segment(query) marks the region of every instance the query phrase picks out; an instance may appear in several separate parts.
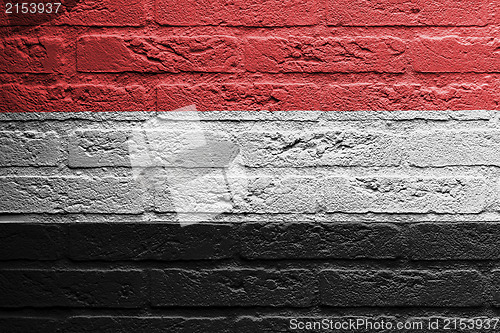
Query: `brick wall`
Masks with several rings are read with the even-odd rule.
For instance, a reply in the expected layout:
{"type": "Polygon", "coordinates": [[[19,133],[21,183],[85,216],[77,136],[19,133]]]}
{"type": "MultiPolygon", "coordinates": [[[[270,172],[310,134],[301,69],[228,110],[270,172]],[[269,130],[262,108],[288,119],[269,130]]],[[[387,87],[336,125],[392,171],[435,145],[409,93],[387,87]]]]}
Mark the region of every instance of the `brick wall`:
{"type": "MultiPolygon", "coordinates": [[[[500,257],[499,175],[499,113],[494,111],[308,112],[206,112],[199,115],[183,112],[181,120],[173,113],[130,112],[124,113],[21,113],[0,115],[1,194],[0,214],[0,326],[2,332],[290,332],[290,319],[315,320],[326,318],[334,320],[377,318],[392,321],[430,322],[437,317],[495,317],[500,305],[500,275],[497,263],[500,257]],[[196,124],[217,148],[224,142],[235,144],[243,171],[228,193],[232,207],[205,220],[183,226],[178,221],[179,207],[172,204],[176,194],[161,179],[180,170],[196,172],[224,167],[223,156],[213,155],[208,166],[165,157],[152,173],[161,175],[154,186],[145,188],[136,177],[127,141],[137,130],[150,131],[145,125],[158,118],[176,120],[162,124],[164,133],[176,133],[179,138],[196,124]]],[[[181,211],[200,213],[215,207],[202,188],[194,192],[195,203],[187,200],[181,211]]],[[[215,172],[203,181],[212,184],[215,172]]]]}
{"type": "Polygon", "coordinates": [[[0,57],[1,111],[133,111],[156,110],[169,111],[195,103],[200,111],[215,110],[452,110],[498,109],[500,99],[499,86],[498,28],[500,19],[500,6],[494,1],[475,0],[403,1],[381,0],[306,0],[232,1],[157,0],[115,1],[64,0],[59,14],[0,14],[0,57]]]}
{"type": "MultiPolygon", "coordinates": [[[[7,14],[0,9],[0,299],[0,333],[61,332],[186,332],[302,332],[290,329],[290,320],[352,319],[427,322],[442,318],[437,332],[444,331],[443,318],[497,317],[500,306],[500,223],[500,139],[499,132],[500,74],[499,39],[500,7],[495,1],[283,0],[254,1],[156,0],[64,0],[60,14],[7,14]],[[155,112],[176,110],[193,104],[200,113],[155,112]]],[[[415,328],[399,332],[422,332],[415,328]]]]}

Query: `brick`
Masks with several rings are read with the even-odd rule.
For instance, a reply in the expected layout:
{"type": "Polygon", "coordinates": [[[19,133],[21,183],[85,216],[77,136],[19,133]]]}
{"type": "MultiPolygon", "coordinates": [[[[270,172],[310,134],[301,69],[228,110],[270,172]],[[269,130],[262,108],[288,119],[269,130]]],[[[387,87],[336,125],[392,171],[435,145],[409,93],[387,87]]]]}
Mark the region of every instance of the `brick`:
{"type": "MultiPolygon", "coordinates": [[[[140,26],[145,24],[145,20],[144,5],[142,1],[131,2],[120,0],[102,0],[98,1],[86,0],[79,0],[77,1],[61,1],[62,4],[57,13],[54,12],[50,14],[44,13],[29,13],[25,14],[19,13],[5,14],[5,10],[0,11],[0,26],[28,26],[51,25],[101,26],[140,26]]],[[[40,0],[36,3],[48,3],[52,0],[40,0]]]]}
{"type": "MultiPolygon", "coordinates": [[[[498,101],[499,97],[494,86],[486,84],[464,83],[456,83],[441,87],[432,87],[424,86],[419,89],[422,101],[421,105],[425,105],[428,110],[483,110],[494,110],[498,108],[498,101]]],[[[424,107],[416,107],[413,109],[424,109],[424,107]]]]}
{"type": "Polygon", "coordinates": [[[256,111],[265,110],[270,111],[315,110],[319,110],[321,98],[319,94],[319,88],[313,84],[281,84],[277,83],[243,84],[209,84],[187,85],[160,85],[157,90],[158,102],[158,110],[163,111],[172,111],[188,105],[195,105],[198,111],[256,111]]]}
{"type": "Polygon", "coordinates": [[[327,178],[321,182],[322,186],[319,191],[320,205],[328,212],[365,213],[371,212],[378,213],[448,213],[452,214],[465,213],[479,213],[486,209],[491,203],[493,192],[492,187],[482,178],[464,177],[420,178],[398,177],[375,177],[371,178],[365,177],[353,178],[335,177],[327,178]]]}
{"type": "Polygon", "coordinates": [[[159,119],[155,119],[150,126],[146,124],[142,129],[128,129],[102,130],[84,129],[73,132],[70,137],[68,162],[71,167],[97,167],[110,166],[157,167],[220,168],[227,167],[239,153],[239,147],[231,141],[228,136],[220,132],[191,129],[179,131],[177,122],[159,119]]]}
{"type": "Polygon", "coordinates": [[[498,49],[500,45],[497,39],[490,38],[476,37],[465,38],[456,36],[447,36],[445,37],[421,37],[413,41],[410,46],[410,57],[413,68],[416,72],[433,73],[465,73],[469,72],[486,73],[494,73],[499,72],[500,64],[500,59],[498,56],[498,49]]]}
{"type": "Polygon", "coordinates": [[[500,270],[496,269],[491,272],[491,287],[493,298],[493,303],[492,305],[497,308],[500,307],[500,270]]]}
{"type": "Polygon", "coordinates": [[[310,271],[301,269],[276,271],[259,269],[255,270],[245,269],[221,270],[189,270],[172,269],[163,271],[157,270],[152,271],[152,290],[156,291],[152,296],[152,306],[157,307],[180,306],[270,306],[277,307],[282,306],[305,307],[313,304],[316,287],[316,283],[310,271]]]}
{"type": "Polygon", "coordinates": [[[405,154],[402,148],[402,138],[387,133],[377,132],[329,129],[328,131],[323,130],[305,131],[278,131],[271,132],[256,131],[242,133],[239,138],[241,149],[242,159],[246,166],[255,167],[301,167],[324,166],[399,166],[405,154]]]}
{"type": "Polygon", "coordinates": [[[116,213],[125,213],[136,214],[144,211],[143,203],[145,199],[143,189],[130,179],[110,177],[100,178],[74,177],[47,177],[27,176],[13,177],[0,177],[0,185],[4,198],[0,203],[0,212],[7,213],[116,213]]]}
{"type": "Polygon", "coordinates": [[[72,179],[69,177],[64,181],[69,190],[69,194],[67,204],[64,208],[65,212],[70,212],[75,213],[79,212],[94,213],[136,214],[144,212],[144,203],[148,200],[144,190],[139,184],[130,178],[122,177],[107,177],[91,179],[80,179],[76,177],[72,179]]]}
{"type": "Polygon", "coordinates": [[[91,270],[81,271],[59,270],[0,270],[0,291],[2,295],[0,302],[0,307],[15,308],[28,306],[33,307],[51,307],[56,306],[93,308],[97,307],[132,308],[139,308],[143,303],[142,297],[145,284],[145,274],[137,270],[111,270],[107,271],[91,270]]]}
{"type": "Polygon", "coordinates": [[[492,204],[494,189],[484,178],[465,177],[417,178],[395,176],[391,177],[331,177],[321,178],[305,176],[287,176],[275,177],[267,175],[239,176],[224,176],[225,171],[211,172],[201,170],[194,173],[189,170],[172,170],[167,178],[154,179],[154,206],[157,212],[182,212],[186,213],[205,212],[220,213],[224,212],[243,213],[316,213],[320,208],[328,212],[364,213],[480,213],[492,204]]]}
{"type": "Polygon", "coordinates": [[[500,166],[500,131],[496,130],[466,130],[413,132],[408,138],[408,145],[409,163],[415,166],[422,167],[465,166],[479,166],[483,165],[492,166],[500,166]]]}
{"type": "Polygon", "coordinates": [[[328,24],[339,26],[483,26],[489,23],[491,18],[488,12],[488,3],[480,0],[456,1],[452,0],[438,1],[415,0],[409,1],[403,1],[379,0],[375,1],[365,0],[330,0],[328,3],[329,12],[328,17],[328,24]]]}
{"type": "Polygon", "coordinates": [[[163,38],[137,37],[122,38],[117,36],[84,36],[79,39],[77,44],[77,69],[82,72],[133,72],[152,73],[167,72],[171,73],[190,72],[236,72],[241,62],[241,56],[237,39],[229,36],[199,36],[191,37],[175,36],[163,38]]]}
{"type": "Polygon", "coordinates": [[[0,72],[7,73],[58,73],[62,71],[66,61],[64,58],[65,52],[62,39],[45,37],[35,38],[3,38],[0,42],[0,72]]]}
{"type": "Polygon", "coordinates": [[[68,166],[77,168],[82,167],[87,168],[109,166],[130,166],[129,140],[133,137],[130,130],[104,130],[80,129],[71,133],[68,142],[68,166]]]}
{"type": "Polygon", "coordinates": [[[233,198],[238,211],[250,213],[281,213],[312,213],[317,211],[317,204],[315,199],[317,194],[318,182],[317,177],[295,176],[272,177],[268,176],[255,176],[247,178],[247,188],[235,194],[233,198]]]}
{"type": "Polygon", "coordinates": [[[132,224],[118,223],[81,223],[69,225],[69,257],[74,260],[163,260],[168,261],[214,259],[224,259],[233,257],[234,249],[234,243],[231,225],[211,224],[198,224],[187,227],[181,227],[178,223],[172,224],[157,223],[153,224],[136,223],[132,224]]]}
{"type": "Polygon", "coordinates": [[[213,318],[170,317],[125,317],[113,315],[114,316],[86,317],[81,316],[68,318],[64,325],[64,332],[71,333],[96,332],[103,333],[130,333],[134,332],[139,333],[155,333],[159,332],[180,333],[192,333],[213,332],[228,333],[235,332],[231,330],[230,319],[221,317],[213,318]]]}
{"type": "Polygon", "coordinates": [[[257,176],[241,176],[229,174],[225,171],[212,172],[201,170],[194,173],[188,170],[172,170],[168,178],[157,180],[155,184],[154,205],[157,212],[200,213],[220,213],[224,212],[243,213],[316,213],[317,206],[316,201],[317,181],[315,177],[288,176],[280,177],[274,177],[265,175],[257,176]]]}
{"type": "Polygon", "coordinates": [[[357,259],[364,258],[381,259],[396,258],[400,256],[402,245],[402,240],[399,229],[389,224],[380,223],[374,224],[352,223],[292,223],[249,223],[242,226],[239,236],[241,256],[247,259],[357,259]]]}
{"type": "Polygon", "coordinates": [[[420,223],[411,226],[408,234],[409,242],[408,250],[410,258],[416,260],[494,260],[500,258],[500,247],[498,244],[498,238],[500,234],[500,224],[494,223],[437,223],[420,223]]]}
{"type": "Polygon", "coordinates": [[[377,306],[391,306],[406,307],[421,306],[444,307],[463,307],[480,306],[486,303],[485,281],[479,272],[475,271],[458,270],[454,271],[450,270],[436,272],[411,270],[401,271],[378,270],[325,270],[320,273],[320,284],[321,304],[329,306],[344,307],[377,306]]]}
{"type": "Polygon", "coordinates": [[[123,0],[102,0],[97,2],[90,0],[80,0],[75,7],[65,13],[56,19],[54,24],[61,25],[94,26],[143,26],[146,22],[146,17],[144,9],[144,2],[141,0],[132,2],[123,0]]]}
{"type": "Polygon", "coordinates": [[[486,84],[462,83],[455,83],[441,87],[437,87],[430,84],[412,84],[402,83],[398,84],[366,83],[357,83],[353,84],[337,84],[328,86],[322,99],[321,110],[340,111],[369,111],[426,110],[464,110],[495,109],[496,94],[494,88],[486,84]]]}
{"type": "Polygon", "coordinates": [[[0,162],[0,166],[4,167],[11,166],[57,166],[64,158],[64,153],[60,136],[55,132],[51,131],[47,132],[29,131],[24,132],[18,131],[0,131],[0,162]]]}
{"type": "Polygon", "coordinates": [[[67,200],[68,194],[68,190],[63,180],[44,177],[0,177],[0,182],[4,199],[0,203],[0,209],[3,213],[54,212],[59,211],[67,200]]]}
{"type": "Polygon", "coordinates": [[[234,205],[231,195],[244,194],[245,179],[233,179],[229,177],[227,170],[220,168],[218,169],[198,169],[192,170],[186,169],[182,170],[176,169],[170,169],[168,177],[154,178],[154,176],[144,176],[145,182],[151,183],[154,192],[152,204],[156,212],[170,213],[175,212],[179,214],[188,214],[205,213],[217,215],[226,212],[232,212],[234,205]]]}
{"type": "Polygon", "coordinates": [[[375,38],[371,37],[337,38],[290,37],[286,39],[274,37],[249,37],[245,46],[245,68],[251,72],[264,72],[275,73],[286,72],[323,73],[340,72],[348,73],[356,72],[402,73],[406,69],[404,60],[406,45],[401,39],[389,37],[375,38]]]}
{"type": "Polygon", "coordinates": [[[135,111],[154,110],[154,102],[148,95],[144,87],[135,85],[120,87],[119,86],[92,84],[31,86],[14,84],[1,85],[2,94],[0,96],[0,112],[72,112],[77,111],[81,112],[86,111],[135,111]]]}
{"type": "Polygon", "coordinates": [[[0,320],[0,331],[6,333],[29,333],[52,332],[58,332],[60,321],[52,318],[30,317],[2,317],[0,320]]]}
{"type": "Polygon", "coordinates": [[[51,225],[28,223],[30,224],[18,223],[2,223],[0,226],[0,260],[18,260],[22,259],[35,260],[55,260],[64,257],[66,239],[64,229],[57,225],[51,225]]]}
{"type": "Polygon", "coordinates": [[[316,1],[296,0],[283,1],[275,0],[265,1],[265,2],[254,0],[243,2],[227,2],[222,0],[212,1],[204,1],[184,0],[180,1],[172,0],[156,0],[156,21],[160,24],[164,25],[183,26],[206,25],[242,26],[263,27],[299,26],[312,25],[319,23],[319,5],[316,1]]]}

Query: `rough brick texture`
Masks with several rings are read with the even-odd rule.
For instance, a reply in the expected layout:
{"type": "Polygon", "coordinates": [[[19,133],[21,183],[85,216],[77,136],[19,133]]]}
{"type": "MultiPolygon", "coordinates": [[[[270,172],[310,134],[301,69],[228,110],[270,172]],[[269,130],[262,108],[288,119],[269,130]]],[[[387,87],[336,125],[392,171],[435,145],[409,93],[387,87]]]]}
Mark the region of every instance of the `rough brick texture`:
{"type": "Polygon", "coordinates": [[[24,132],[14,131],[2,131],[0,134],[0,154],[3,158],[0,161],[0,166],[56,166],[61,163],[64,157],[64,153],[60,136],[55,132],[46,132],[28,131],[24,132]]]}
{"type": "Polygon", "coordinates": [[[434,73],[446,73],[483,72],[487,73],[494,72],[498,72],[500,61],[498,57],[499,40],[495,39],[478,37],[476,38],[461,38],[457,36],[448,36],[443,38],[429,37],[422,37],[414,41],[411,46],[411,56],[413,67],[417,72],[434,73]]]}
{"type": "Polygon", "coordinates": [[[466,260],[496,259],[500,256],[500,252],[496,240],[498,236],[499,229],[499,225],[494,223],[458,223],[453,225],[442,223],[422,223],[411,226],[410,231],[412,235],[410,245],[409,243],[410,258],[417,260],[455,260],[459,259],[466,260]]]}
{"type": "Polygon", "coordinates": [[[7,224],[1,227],[1,231],[0,238],[2,245],[0,249],[0,256],[1,260],[20,260],[24,259],[35,260],[55,260],[63,257],[66,247],[66,232],[61,226],[55,225],[47,226],[36,224],[29,225],[7,224]]]}
{"type": "Polygon", "coordinates": [[[151,287],[155,292],[152,298],[152,305],[156,307],[180,306],[184,307],[191,306],[270,306],[277,307],[281,306],[304,307],[312,305],[317,287],[317,283],[309,271],[305,270],[239,270],[166,270],[162,271],[156,270],[152,272],[152,278],[151,287]]]}
{"type": "Polygon", "coordinates": [[[24,333],[47,332],[55,332],[60,326],[62,324],[55,319],[51,318],[39,318],[21,317],[10,316],[8,317],[0,318],[0,326],[3,331],[14,333],[24,333]]]}
{"type": "Polygon", "coordinates": [[[58,38],[43,38],[3,38],[0,44],[0,72],[5,73],[56,73],[61,71],[63,64],[63,60],[65,53],[62,39],[58,38]]]}
{"type": "Polygon", "coordinates": [[[140,188],[130,178],[119,178],[109,177],[103,178],[61,177],[23,177],[0,177],[0,182],[5,199],[0,204],[0,211],[8,213],[30,212],[35,213],[78,212],[96,212],[133,213],[142,212],[143,206],[142,202],[147,199],[140,188]]]}
{"type": "Polygon", "coordinates": [[[0,102],[2,111],[11,112],[36,112],[42,110],[45,112],[56,112],[63,111],[67,112],[80,111],[121,111],[154,110],[154,102],[143,87],[137,85],[125,86],[119,86],[102,84],[48,85],[41,85],[33,86],[14,84],[1,85],[2,94],[0,96],[0,102]]]}
{"type": "Polygon", "coordinates": [[[406,47],[402,40],[395,38],[318,38],[307,37],[270,38],[257,37],[249,38],[245,48],[245,68],[251,72],[289,73],[300,72],[310,73],[359,72],[375,72],[402,73],[405,68],[403,57],[406,47]]]}
{"type": "Polygon", "coordinates": [[[222,85],[202,84],[193,86],[187,85],[162,85],[158,87],[157,94],[157,109],[163,111],[175,110],[188,105],[196,105],[197,110],[201,111],[220,110],[228,111],[233,110],[259,110],[263,109],[271,111],[282,110],[319,110],[321,107],[321,94],[318,86],[311,84],[279,84],[263,83],[261,84],[226,84],[222,85]]]}
{"type": "Polygon", "coordinates": [[[179,224],[142,225],[138,224],[114,225],[103,224],[99,225],[83,223],[70,226],[69,231],[69,257],[74,260],[84,261],[103,260],[109,261],[128,260],[156,260],[175,261],[180,260],[225,259],[232,258],[235,252],[234,245],[235,241],[231,225],[202,225],[197,227],[185,228],[180,227],[179,224]]]}
{"type": "Polygon", "coordinates": [[[412,148],[409,153],[409,161],[412,165],[424,167],[454,165],[476,165],[499,166],[500,156],[495,152],[500,152],[500,132],[493,130],[484,131],[466,130],[460,131],[448,131],[438,132],[434,131],[414,133],[409,139],[412,148]],[[440,154],[436,154],[436,149],[439,149],[440,154]],[[448,144],[453,141],[453,144],[448,144]]]}
{"type": "Polygon", "coordinates": [[[131,38],[123,38],[115,36],[86,36],[78,40],[77,63],[78,70],[84,72],[140,72],[153,73],[166,72],[170,73],[189,72],[234,72],[240,65],[241,57],[239,53],[238,42],[235,37],[221,36],[173,37],[164,39],[135,37],[131,38]]]}
{"type": "Polygon", "coordinates": [[[353,271],[327,270],[320,273],[321,302],[326,305],[343,307],[370,306],[430,306],[445,307],[450,306],[463,307],[483,305],[486,301],[485,292],[485,282],[479,272],[473,271],[443,271],[439,272],[419,271],[375,271],[359,270],[353,271]]]}
{"type": "Polygon", "coordinates": [[[472,178],[467,179],[455,178],[420,179],[416,178],[390,178],[386,177],[374,178],[347,178],[333,177],[326,179],[318,199],[326,211],[358,212],[362,213],[371,212],[384,212],[395,213],[399,212],[416,213],[478,213],[485,209],[490,203],[492,193],[484,179],[472,178]]]}
{"type": "Polygon", "coordinates": [[[455,1],[451,0],[443,1],[432,1],[418,0],[405,2],[405,1],[378,0],[374,1],[364,0],[356,0],[352,1],[346,0],[328,0],[329,7],[328,20],[328,24],[340,26],[483,26],[491,22],[491,12],[488,12],[487,2],[479,0],[465,1],[455,1]]]}
{"type": "MultiPolygon", "coordinates": [[[[499,24],[500,6],[494,1],[468,0],[374,0],[283,0],[217,1],[173,0],[131,1],[117,0],[63,0],[58,12],[33,13],[30,5],[25,9],[14,7],[10,13],[0,10],[0,25],[3,37],[0,43],[0,112],[93,111],[170,111],[195,104],[200,111],[241,110],[289,111],[294,110],[355,111],[366,110],[496,110],[500,106],[498,40],[495,35],[499,24]]],[[[39,0],[47,9],[49,0],[39,0]]]]}
{"type": "Polygon", "coordinates": [[[494,87],[487,84],[467,83],[469,82],[460,82],[441,86],[427,85],[420,83],[409,83],[385,84],[379,83],[331,84],[326,89],[326,93],[322,100],[321,110],[345,110],[349,111],[360,110],[387,110],[391,111],[404,110],[448,110],[496,109],[498,105],[499,97],[494,87]]]}
{"type": "Polygon", "coordinates": [[[311,132],[300,131],[292,132],[247,132],[241,134],[242,154],[247,165],[251,167],[278,166],[303,167],[312,166],[375,166],[379,165],[390,166],[398,166],[402,161],[404,152],[400,149],[403,143],[403,139],[397,136],[386,135],[388,133],[359,131],[336,131],[332,129],[326,132],[315,131],[311,132]]]}
{"type": "Polygon", "coordinates": [[[141,26],[145,25],[146,21],[145,3],[142,1],[135,1],[133,2],[121,0],[103,0],[98,2],[86,0],[81,1],[66,1],[66,13],[57,18],[53,23],[58,25],[93,26],[141,26]],[[74,3],[77,6],[70,8],[74,3]]]}
{"type": "Polygon", "coordinates": [[[500,5],[494,0],[233,0],[63,0],[59,13],[6,13],[4,6],[0,14],[0,333],[50,332],[223,333],[289,332],[291,318],[315,319],[382,318],[389,320],[431,320],[435,317],[495,317],[500,307],[499,237],[500,227],[500,149],[499,126],[500,86],[500,5]],[[202,112],[163,112],[195,109],[202,112]]]}
{"type": "MultiPolygon", "coordinates": [[[[500,275],[495,264],[500,257],[499,237],[500,187],[498,168],[498,111],[292,112],[224,111],[217,112],[9,113],[0,115],[0,194],[0,328],[1,332],[225,332],[292,332],[291,320],[333,320],[382,319],[393,322],[444,322],[445,317],[489,317],[500,304],[500,275]]],[[[227,105],[252,105],[252,97],[247,97],[238,85],[199,84],[188,94],[175,85],[163,84],[161,90],[165,103],[175,103],[172,92],[200,100],[214,88],[207,102],[221,97],[227,105]]],[[[266,103],[281,103],[280,94],[323,92],[319,87],[299,84],[254,84],[266,103]]],[[[117,87],[118,96],[102,103],[129,103],[129,98],[150,98],[117,87]]],[[[70,87],[60,89],[71,99],[77,92],[70,87]]],[[[415,333],[423,330],[399,330],[415,333]]]]}
{"type": "Polygon", "coordinates": [[[315,1],[296,0],[282,1],[277,0],[263,1],[254,0],[242,2],[235,2],[231,3],[219,0],[213,1],[193,1],[155,0],[156,9],[156,21],[162,25],[186,26],[201,25],[218,25],[239,26],[262,27],[303,26],[319,24],[319,16],[318,11],[320,7],[319,3],[315,1]]]}
{"type": "Polygon", "coordinates": [[[142,290],[145,284],[145,276],[143,272],[126,270],[108,271],[86,270],[79,271],[59,270],[19,270],[14,269],[0,271],[1,290],[3,296],[0,302],[0,307],[15,308],[26,306],[41,307],[52,307],[56,306],[88,308],[101,307],[136,308],[142,305],[142,290]]]}
{"type": "Polygon", "coordinates": [[[381,259],[399,257],[402,249],[402,239],[400,230],[395,225],[381,224],[343,223],[336,224],[320,223],[271,223],[267,224],[257,223],[250,223],[242,226],[239,236],[241,240],[241,255],[246,258],[254,260],[261,259],[346,259],[372,258],[381,259]]]}

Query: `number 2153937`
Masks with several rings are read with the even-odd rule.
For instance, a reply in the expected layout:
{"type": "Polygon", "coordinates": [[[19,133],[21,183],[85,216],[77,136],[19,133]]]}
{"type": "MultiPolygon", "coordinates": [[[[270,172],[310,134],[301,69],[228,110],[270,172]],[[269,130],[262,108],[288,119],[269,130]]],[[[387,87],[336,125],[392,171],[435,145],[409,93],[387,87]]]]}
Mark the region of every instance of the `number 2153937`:
{"type": "Polygon", "coordinates": [[[63,3],[9,3],[9,2],[5,4],[5,13],[10,14],[45,14],[58,13],[58,12],[62,4],[63,3]]]}

